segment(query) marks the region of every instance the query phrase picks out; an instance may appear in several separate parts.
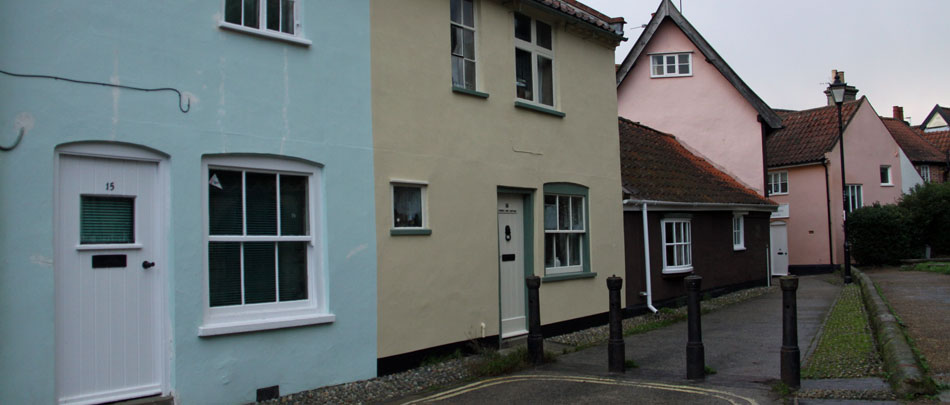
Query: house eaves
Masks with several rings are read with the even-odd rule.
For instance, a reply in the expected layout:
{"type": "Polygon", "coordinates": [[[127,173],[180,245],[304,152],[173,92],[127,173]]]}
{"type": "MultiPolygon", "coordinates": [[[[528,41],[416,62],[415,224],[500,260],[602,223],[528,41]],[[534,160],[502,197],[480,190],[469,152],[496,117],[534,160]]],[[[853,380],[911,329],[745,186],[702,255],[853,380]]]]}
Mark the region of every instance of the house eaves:
{"type": "Polygon", "coordinates": [[[626,21],[621,17],[611,18],[576,0],[521,0],[515,3],[533,7],[556,16],[569,22],[579,23],[578,26],[586,28],[598,35],[605,37],[615,46],[628,39],[623,36],[623,27],[626,21]]]}
{"type": "Polygon", "coordinates": [[[719,203],[703,203],[645,200],[628,199],[623,201],[623,211],[640,211],[643,204],[647,204],[648,210],[657,211],[752,211],[775,212],[779,205],[749,204],[719,203]]]}
{"type": "Polygon", "coordinates": [[[707,62],[711,63],[716,68],[759,114],[760,120],[774,130],[782,127],[781,119],[735,72],[721,57],[715,50],[675,7],[670,0],[662,0],[661,4],[641,35],[616,72],[617,80],[617,86],[619,87],[638,60],[648,44],[654,36],[662,22],[669,18],[678,27],[703,54],[707,62]]]}

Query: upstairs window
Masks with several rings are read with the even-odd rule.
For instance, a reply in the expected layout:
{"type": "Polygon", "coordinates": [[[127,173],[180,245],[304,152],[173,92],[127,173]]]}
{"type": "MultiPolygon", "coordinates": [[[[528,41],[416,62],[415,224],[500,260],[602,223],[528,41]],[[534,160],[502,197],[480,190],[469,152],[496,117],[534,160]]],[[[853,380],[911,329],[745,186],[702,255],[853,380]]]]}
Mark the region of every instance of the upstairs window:
{"type": "Polygon", "coordinates": [[[514,20],[516,75],[516,92],[517,98],[544,105],[553,107],[555,103],[554,88],[554,71],[553,31],[550,25],[519,13],[515,13],[514,20]]]}
{"type": "Polygon", "coordinates": [[[219,27],[227,29],[290,42],[302,45],[309,46],[312,42],[300,36],[299,10],[301,3],[297,0],[224,0],[224,19],[219,23],[219,27]]]}
{"type": "Polygon", "coordinates": [[[891,178],[891,167],[888,165],[881,165],[880,168],[880,181],[882,186],[889,186],[893,185],[891,178]]]}
{"type": "Polygon", "coordinates": [[[777,195],[788,194],[788,171],[783,171],[781,172],[774,172],[768,174],[769,191],[769,195],[777,195]]]}
{"type": "Polygon", "coordinates": [[[669,54],[654,54],[650,55],[651,65],[651,77],[671,77],[692,76],[691,61],[691,53],[671,53],[669,54]]]}
{"type": "Polygon", "coordinates": [[[931,181],[931,177],[930,168],[928,165],[922,165],[918,167],[919,172],[924,182],[929,182],[931,181]]]}
{"type": "Polygon", "coordinates": [[[450,4],[451,24],[451,49],[452,71],[452,82],[454,87],[463,88],[469,90],[476,90],[475,28],[474,5],[474,0],[451,0],[450,4]]]}
{"type": "Polygon", "coordinates": [[[844,197],[847,204],[847,212],[849,213],[859,208],[863,207],[863,192],[861,184],[847,184],[844,197]]]}

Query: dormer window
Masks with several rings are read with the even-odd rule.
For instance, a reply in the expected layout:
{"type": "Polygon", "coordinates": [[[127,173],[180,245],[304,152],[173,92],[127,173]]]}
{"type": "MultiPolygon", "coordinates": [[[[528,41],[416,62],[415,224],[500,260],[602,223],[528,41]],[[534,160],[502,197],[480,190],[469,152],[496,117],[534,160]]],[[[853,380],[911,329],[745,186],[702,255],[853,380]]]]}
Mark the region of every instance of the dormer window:
{"type": "Polygon", "coordinates": [[[664,77],[673,77],[692,76],[691,61],[691,53],[676,53],[650,54],[651,66],[651,77],[655,78],[664,77]]]}

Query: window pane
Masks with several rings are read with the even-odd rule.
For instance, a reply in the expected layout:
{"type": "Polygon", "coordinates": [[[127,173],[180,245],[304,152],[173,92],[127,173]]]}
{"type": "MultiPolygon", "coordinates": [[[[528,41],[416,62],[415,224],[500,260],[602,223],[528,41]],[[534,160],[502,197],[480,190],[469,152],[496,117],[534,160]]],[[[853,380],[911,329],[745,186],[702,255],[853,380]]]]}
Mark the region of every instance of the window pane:
{"type": "Polygon", "coordinates": [[[661,64],[654,66],[654,75],[656,76],[660,76],[664,75],[664,68],[662,64],[661,64]]]}
{"type": "Polygon", "coordinates": [[[665,265],[668,266],[675,266],[675,245],[668,245],[665,247],[666,253],[666,261],[665,265]]]}
{"type": "Polygon", "coordinates": [[[676,63],[676,56],[674,55],[669,55],[667,56],[666,57],[666,65],[675,65],[676,63]]]}
{"type": "Polygon", "coordinates": [[[668,222],[664,224],[665,229],[664,230],[664,243],[670,243],[674,242],[674,238],[673,231],[674,224],[670,222],[668,222]]]}
{"type": "Polygon", "coordinates": [[[570,197],[564,196],[558,196],[558,230],[570,230],[570,197]]]}
{"type": "Polygon", "coordinates": [[[673,74],[677,73],[675,71],[676,65],[667,65],[666,68],[666,73],[669,74],[673,74]]]}
{"type": "Polygon", "coordinates": [[[465,60],[464,64],[465,86],[466,89],[475,90],[476,88],[475,66],[475,62],[470,60],[465,60]]]}
{"type": "Polygon", "coordinates": [[[690,265],[692,264],[691,249],[691,244],[686,244],[688,245],[684,245],[684,249],[685,257],[683,263],[683,265],[690,265]]]}
{"type": "Polygon", "coordinates": [[[266,0],[267,13],[266,20],[266,28],[270,30],[278,31],[280,26],[280,4],[281,0],[266,0]]]}
{"type": "Polygon", "coordinates": [[[246,172],[245,176],[246,188],[246,227],[248,235],[277,235],[277,221],[276,178],[275,174],[258,173],[246,172]]]}
{"type": "Polygon", "coordinates": [[[394,227],[422,227],[421,187],[416,187],[395,186],[393,191],[394,197],[394,227]]]}
{"type": "Polygon", "coordinates": [[[280,31],[289,34],[294,34],[294,8],[295,0],[281,0],[281,27],[280,31]]]}
{"type": "Polygon", "coordinates": [[[208,247],[209,289],[210,307],[242,304],[241,295],[240,252],[240,242],[210,242],[208,247]]]}
{"type": "Polygon", "coordinates": [[[282,242],[278,244],[279,278],[279,301],[290,301],[307,299],[307,242],[282,242]]]}
{"type": "Polygon", "coordinates": [[[244,278],[245,304],[276,302],[275,246],[274,242],[248,242],[243,244],[244,262],[244,278]]]}
{"type": "Polygon", "coordinates": [[[690,72],[690,68],[688,64],[680,64],[679,67],[679,74],[689,74],[690,72]]]}
{"type": "Polygon", "coordinates": [[[531,53],[520,49],[516,49],[516,83],[517,97],[524,99],[533,100],[533,87],[532,70],[531,53]]]}
{"type": "Polygon", "coordinates": [[[474,60],[475,58],[474,51],[475,53],[475,44],[474,31],[466,29],[462,30],[463,36],[463,56],[467,59],[474,60]]]}
{"type": "Polygon", "coordinates": [[[465,87],[464,78],[464,60],[462,57],[452,55],[452,80],[453,86],[458,87],[465,87]]]}
{"type": "Polygon", "coordinates": [[[880,175],[881,183],[883,184],[890,183],[889,174],[889,167],[881,167],[880,170],[880,175]]]}
{"type": "Polygon", "coordinates": [[[244,20],[243,25],[255,28],[259,28],[259,0],[244,0],[244,20]]]}
{"type": "Polygon", "coordinates": [[[580,262],[582,254],[581,253],[581,244],[582,234],[569,234],[570,246],[570,266],[576,266],[581,264],[580,262]]]}
{"type": "Polygon", "coordinates": [[[540,21],[536,21],[537,39],[537,45],[550,50],[552,49],[552,33],[551,26],[547,24],[540,21]]]}
{"type": "Polygon", "coordinates": [[[237,24],[241,24],[241,12],[242,0],[226,0],[225,5],[225,21],[231,23],[237,24]]]}
{"type": "Polygon", "coordinates": [[[682,65],[684,64],[688,64],[689,62],[689,54],[682,54],[678,55],[678,63],[682,65]]]}
{"type": "Polygon", "coordinates": [[[463,0],[462,7],[463,5],[463,23],[467,26],[474,27],[474,10],[473,0],[463,0]]]}
{"type": "Polygon", "coordinates": [[[309,208],[307,186],[308,178],[304,176],[280,175],[280,203],[281,235],[305,235],[309,234],[308,229],[308,206],[309,208]]]}
{"type": "Polygon", "coordinates": [[[531,42],[531,19],[528,17],[521,14],[516,13],[514,17],[515,17],[515,37],[524,41],[531,42]]]}
{"type": "Polygon", "coordinates": [[[80,244],[113,244],[134,243],[134,198],[128,197],[107,197],[81,196],[80,205],[80,244]]]}
{"type": "Polygon", "coordinates": [[[682,242],[687,243],[691,243],[691,230],[690,223],[688,222],[683,222],[682,224],[684,231],[684,237],[682,238],[682,242]]]}
{"type": "Polygon", "coordinates": [[[557,244],[557,248],[555,262],[555,267],[562,267],[568,265],[568,251],[567,247],[568,245],[567,234],[556,234],[557,244]]]}
{"type": "Polygon", "coordinates": [[[539,96],[539,102],[546,105],[552,106],[554,105],[553,72],[553,65],[552,60],[538,55],[539,96]]]}
{"type": "Polygon", "coordinates": [[[557,230],[557,197],[552,195],[544,195],[544,230],[557,230]]]}
{"type": "Polygon", "coordinates": [[[208,189],[209,197],[209,229],[211,235],[243,235],[242,213],[243,209],[242,194],[242,179],[241,172],[211,169],[210,172],[208,189]]]}
{"type": "Polygon", "coordinates": [[[451,27],[451,51],[452,55],[463,56],[462,35],[462,28],[455,26],[451,27]]]}
{"type": "Polygon", "coordinates": [[[583,197],[571,197],[572,210],[571,208],[572,218],[571,222],[573,230],[584,230],[584,216],[585,210],[583,204],[583,197]]]}
{"type": "Polygon", "coordinates": [[[556,251],[556,234],[545,234],[545,268],[554,267],[555,249],[556,251]]]}
{"type": "Polygon", "coordinates": [[[451,21],[458,23],[462,23],[461,14],[461,0],[450,0],[450,15],[451,21]]]}

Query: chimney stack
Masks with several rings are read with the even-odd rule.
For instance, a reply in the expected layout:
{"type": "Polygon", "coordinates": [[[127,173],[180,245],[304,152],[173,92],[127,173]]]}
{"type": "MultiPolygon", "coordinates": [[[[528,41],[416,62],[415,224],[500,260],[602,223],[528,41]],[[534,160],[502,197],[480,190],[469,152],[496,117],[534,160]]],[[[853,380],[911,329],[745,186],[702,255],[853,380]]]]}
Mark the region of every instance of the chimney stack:
{"type": "MultiPolygon", "coordinates": [[[[856,94],[858,93],[858,89],[856,87],[848,85],[845,90],[844,102],[852,101],[856,100],[856,94]]],[[[833,83],[836,77],[842,83],[846,83],[845,78],[845,72],[841,71],[834,69],[836,70],[832,70],[832,81],[833,83]]],[[[835,105],[829,86],[824,92],[827,98],[827,105],[831,106],[835,105]]]]}
{"type": "Polygon", "coordinates": [[[893,106],[893,118],[901,121],[905,121],[904,120],[903,108],[900,106],[893,106]]]}

